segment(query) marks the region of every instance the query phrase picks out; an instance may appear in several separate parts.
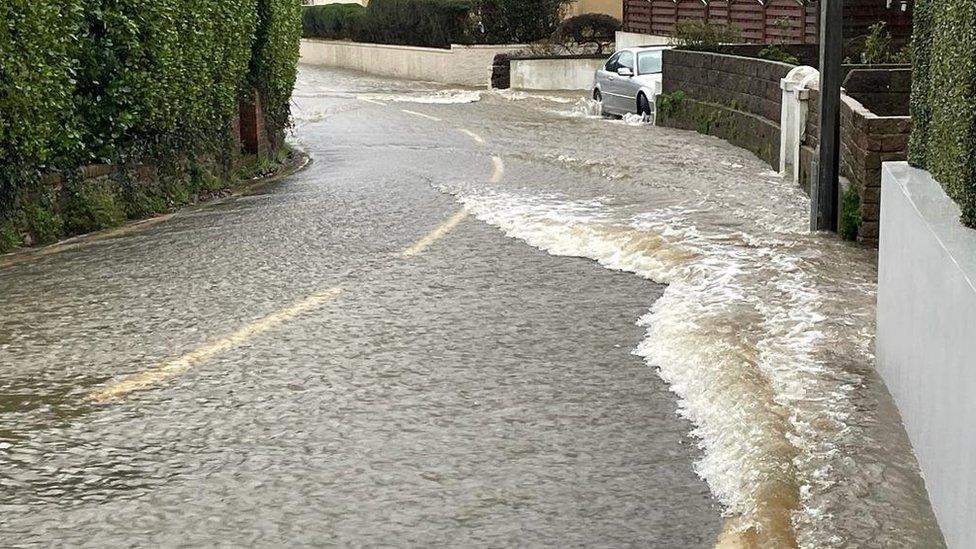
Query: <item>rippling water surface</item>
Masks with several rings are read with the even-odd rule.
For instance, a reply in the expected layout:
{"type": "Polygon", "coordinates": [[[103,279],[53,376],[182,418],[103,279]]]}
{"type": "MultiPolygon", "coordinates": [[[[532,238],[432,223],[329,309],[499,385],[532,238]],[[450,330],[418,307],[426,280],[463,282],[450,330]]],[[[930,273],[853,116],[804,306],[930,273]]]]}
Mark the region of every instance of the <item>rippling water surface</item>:
{"type": "MultiPolygon", "coordinates": [[[[469,532],[468,544],[544,542],[555,534],[501,528],[526,518],[524,510],[564,535],[606,532],[599,539],[623,545],[641,537],[642,494],[660,496],[665,484],[643,475],[623,486],[618,480],[657,464],[695,458],[694,470],[725,509],[729,529],[770,547],[937,547],[942,545],[907,438],[873,363],[875,251],[807,232],[808,198],[753,156],[717,139],[648,125],[643,120],[604,121],[580,94],[470,90],[303,67],[295,97],[296,141],[317,152],[320,170],[298,177],[281,194],[253,197],[179,218],[154,235],[106,242],[103,263],[87,262],[83,253],[0,271],[6,301],[0,332],[0,361],[12,374],[0,386],[0,453],[3,523],[23,539],[110,543],[111,534],[82,527],[100,522],[134,532],[132,539],[163,544],[180,540],[180,532],[152,533],[186,512],[195,519],[182,534],[262,546],[284,539],[315,544],[310,510],[334,522],[329,542],[357,544],[370,528],[406,543],[457,543],[451,532],[469,532]],[[546,293],[496,303],[471,294],[471,281],[440,274],[430,288],[454,292],[460,311],[438,310],[433,290],[419,299],[400,286],[388,241],[405,231],[400,224],[365,230],[331,225],[322,211],[341,211],[352,220],[373,215],[364,197],[401,207],[389,219],[417,216],[432,199],[378,185],[382,179],[427,180],[486,224],[552,255],[588,258],[628,279],[644,313],[625,343],[660,380],[594,362],[587,372],[566,368],[565,379],[550,387],[552,371],[600,348],[597,336],[563,342],[549,363],[535,363],[505,345],[534,345],[533,329],[557,339],[568,323],[596,332],[546,293]],[[83,397],[120,373],[147,368],[291,300],[345,280],[335,272],[367,276],[372,289],[327,318],[305,323],[272,343],[257,343],[168,388],[164,399],[148,394],[113,409],[96,407],[83,397]],[[647,410],[652,399],[621,396],[623,386],[651,390],[662,379],[675,396],[682,422],[700,448],[677,456],[666,453],[684,436],[621,428],[620,417],[639,417],[648,425],[672,413],[667,402],[647,410]],[[584,456],[548,435],[518,427],[535,413],[556,433],[568,417],[592,419],[584,434],[566,430],[567,440],[590,443],[584,456]],[[427,355],[455,328],[471,324],[475,335],[439,352],[455,368],[432,381],[427,355]],[[553,464],[611,490],[605,498],[581,498],[563,478],[547,477],[553,464]],[[429,130],[404,137],[391,121],[404,109],[425,115],[429,130]],[[343,131],[366,132],[373,126],[390,141],[335,149],[343,131]],[[473,393],[453,390],[472,380],[466,364],[516,364],[519,371],[492,366],[473,393]],[[445,497],[464,504],[432,519],[414,511],[445,497]],[[350,167],[385,164],[396,170],[371,185],[350,167]],[[489,163],[493,156],[505,165],[496,183],[466,167],[489,163]],[[407,311],[429,306],[437,327],[420,328],[407,311]],[[329,162],[354,171],[342,185],[330,179],[329,162]],[[241,521],[254,508],[268,510],[260,529],[241,521]],[[310,416],[320,418],[311,432],[282,428],[310,416]],[[393,329],[400,339],[375,341],[375,326],[393,329]],[[327,124],[342,114],[355,121],[337,130],[327,124]],[[464,484],[477,469],[491,485],[464,484]],[[580,392],[587,386],[602,387],[597,401],[580,392]],[[667,284],[660,298],[641,284],[667,284]],[[640,449],[644,456],[611,454],[612,449],[640,449]],[[477,399],[485,415],[462,413],[477,399]],[[499,537],[475,537],[488,523],[499,537]],[[427,416],[431,398],[438,398],[437,415],[427,416]],[[518,325],[518,308],[534,319],[518,325]],[[479,333],[507,343],[486,345],[479,333]],[[200,499],[187,499],[199,481],[200,499]],[[473,430],[444,429],[468,422],[473,430]],[[430,451],[447,458],[430,463],[430,451]]],[[[549,282],[578,303],[620,307],[617,281],[599,278],[604,287],[572,286],[577,269],[501,248],[511,273],[528,265],[552,272],[549,282]]],[[[708,516],[708,503],[691,480],[669,473],[667,490],[685,490],[697,516],[708,516]]],[[[514,276],[484,290],[504,297],[529,283],[514,276]]],[[[673,540],[694,539],[697,529],[674,523],[673,540]]],[[[467,254],[440,267],[477,265],[478,256],[467,254]]],[[[470,237],[471,251],[485,241],[470,237]]]]}

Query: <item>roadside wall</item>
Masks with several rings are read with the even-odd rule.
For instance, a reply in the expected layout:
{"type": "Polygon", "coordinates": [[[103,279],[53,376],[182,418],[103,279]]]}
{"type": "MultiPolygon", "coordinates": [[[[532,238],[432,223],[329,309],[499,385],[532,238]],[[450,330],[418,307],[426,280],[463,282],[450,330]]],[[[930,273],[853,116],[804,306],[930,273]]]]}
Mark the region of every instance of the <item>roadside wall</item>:
{"type": "Polygon", "coordinates": [[[606,56],[599,56],[548,58],[511,58],[510,79],[510,86],[517,89],[540,90],[591,90],[594,84],[594,73],[606,62],[606,56]]]}
{"type": "MultiPolygon", "coordinates": [[[[877,246],[880,230],[882,163],[889,161],[901,161],[906,159],[911,120],[909,116],[878,116],[858,100],[844,93],[841,102],[841,175],[849,180],[858,193],[859,201],[858,212],[862,223],[857,234],[858,241],[877,246]]],[[[819,145],[819,90],[811,88],[808,104],[807,131],[800,152],[799,184],[809,191],[812,177],[811,167],[819,145]]]]}
{"type": "Polygon", "coordinates": [[[719,137],[752,152],[778,170],[780,149],[780,121],[782,106],[782,92],[779,82],[795,67],[788,64],[734,55],[678,50],[666,50],[663,59],[663,92],[669,96],[681,91],[683,99],[676,101],[665,101],[666,107],[658,110],[658,125],[694,130],[719,137]]]}
{"type": "Polygon", "coordinates": [[[662,36],[639,33],[631,32],[617,31],[615,41],[617,51],[618,50],[647,45],[666,45],[670,44],[670,38],[667,36],[662,36]]]}
{"type": "Polygon", "coordinates": [[[525,46],[517,45],[467,46],[454,45],[449,49],[443,49],[311,39],[301,39],[301,63],[350,69],[378,75],[475,87],[485,87],[489,85],[492,63],[497,54],[513,52],[525,46]]]}
{"type": "Polygon", "coordinates": [[[876,349],[878,368],[896,402],[921,467],[932,505],[949,547],[962,549],[976,547],[976,523],[972,520],[976,502],[976,404],[976,340],[973,336],[976,312],[976,231],[963,226],[960,220],[961,211],[929,173],[901,163],[885,163],[883,171],[876,349]]]}

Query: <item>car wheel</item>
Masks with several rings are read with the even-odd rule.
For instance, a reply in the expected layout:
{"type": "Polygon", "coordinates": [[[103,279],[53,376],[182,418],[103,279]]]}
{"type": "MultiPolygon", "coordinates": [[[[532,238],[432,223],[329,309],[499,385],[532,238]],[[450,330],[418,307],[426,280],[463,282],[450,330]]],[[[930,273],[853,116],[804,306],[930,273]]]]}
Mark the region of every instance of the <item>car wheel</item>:
{"type": "Polygon", "coordinates": [[[651,108],[650,102],[645,94],[642,93],[638,95],[638,114],[648,118],[653,112],[651,108]]]}
{"type": "Polygon", "coordinates": [[[601,116],[608,116],[608,115],[604,108],[603,103],[602,92],[598,89],[594,89],[593,94],[593,100],[600,104],[599,112],[601,116]]]}

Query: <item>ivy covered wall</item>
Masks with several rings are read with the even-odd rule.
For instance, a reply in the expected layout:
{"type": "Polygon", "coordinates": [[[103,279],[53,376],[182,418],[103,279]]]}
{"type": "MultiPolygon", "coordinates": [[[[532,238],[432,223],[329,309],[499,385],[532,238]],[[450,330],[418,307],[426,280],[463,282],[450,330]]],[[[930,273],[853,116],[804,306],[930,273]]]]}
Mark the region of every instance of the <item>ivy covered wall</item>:
{"type": "Polygon", "coordinates": [[[913,93],[911,114],[913,127],[909,151],[909,160],[913,165],[930,171],[962,209],[964,223],[976,228],[976,3],[972,0],[918,0],[915,9],[913,93]]]}

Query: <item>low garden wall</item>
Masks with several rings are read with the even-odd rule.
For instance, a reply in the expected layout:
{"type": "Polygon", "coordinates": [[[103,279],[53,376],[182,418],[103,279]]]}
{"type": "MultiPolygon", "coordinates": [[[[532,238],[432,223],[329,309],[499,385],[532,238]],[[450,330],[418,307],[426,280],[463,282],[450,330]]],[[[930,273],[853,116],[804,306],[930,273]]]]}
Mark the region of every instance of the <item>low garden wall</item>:
{"type": "Polygon", "coordinates": [[[948,197],[940,185],[928,172],[910,167],[905,163],[890,163],[884,165],[883,174],[877,322],[877,361],[879,370],[897,404],[922,469],[930,499],[950,548],[976,547],[976,525],[972,521],[976,502],[976,437],[976,416],[973,412],[973,397],[976,391],[976,340],[973,336],[976,319],[976,231],[962,226],[960,206],[948,197]]]}
{"type": "Polygon", "coordinates": [[[604,65],[608,56],[600,55],[590,55],[586,56],[567,56],[510,58],[510,87],[518,89],[537,90],[589,90],[593,88],[595,71],[604,65]]]}
{"type": "Polygon", "coordinates": [[[519,45],[464,46],[454,45],[447,49],[310,39],[302,39],[300,63],[350,69],[378,75],[475,87],[485,87],[489,85],[492,63],[497,54],[510,53],[524,47],[519,45]]]}
{"type": "Polygon", "coordinates": [[[780,149],[780,121],[782,106],[782,92],[779,82],[795,67],[789,64],[735,55],[681,50],[666,50],[663,59],[663,92],[665,97],[659,99],[657,125],[694,130],[719,137],[752,152],[778,170],[780,149]]]}
{"type": "MultiPolygon", "coordinates": [[[[842,216],[849,216],[840,225],[843,236],[877,246],[880,230],[882,163],[889,161],[902,161],[906,159],[911,123],[910,116],[886,116],[877,113],[849,93],[844,93],[841,102],[841,154],[840,163],[841,175],[850,181],[853,195],[842,197],[842,216]]],[[[845,82],[851,84],[852,93],[866,100],[877,100],[882,112],[897,112],[907,110],[908,91],[899,85],[877,88],[878,92],[858,93],[859,89],[869,89],[868,84],[887,81],[911,86],[910,70],[906,78],[904,69],[896,69],[897,76],[885,75],[889,71],[882,69],[852,70],[845,82]]],[[[812,166],[819,143],[819,92],[815,88],[810,90],[808,105],[807,127],[800,153],[799,184],[809,191],[812,177],[812,166]]]]}

